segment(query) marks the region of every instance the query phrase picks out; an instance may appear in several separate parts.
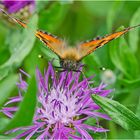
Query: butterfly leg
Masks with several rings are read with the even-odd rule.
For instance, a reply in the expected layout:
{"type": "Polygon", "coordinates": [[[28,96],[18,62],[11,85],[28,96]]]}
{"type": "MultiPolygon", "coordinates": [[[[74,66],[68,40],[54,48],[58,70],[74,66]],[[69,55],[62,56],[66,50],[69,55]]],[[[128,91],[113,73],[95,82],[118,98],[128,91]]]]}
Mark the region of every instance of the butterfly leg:
{"type": "Polygon", "coordinates": [[[55,68],[63,68],[60,66],[52,66],[55,68]]]}
{"type": "Polygon", "coordinates": [[[58,72],[65,72],[67,70],[64,69],[62,70],[58,70],[58,72]]]}
{"type": "Polygon", "coordinates": [[[75,72],[83,72],[80,70],[72,70],[75,72]]]}

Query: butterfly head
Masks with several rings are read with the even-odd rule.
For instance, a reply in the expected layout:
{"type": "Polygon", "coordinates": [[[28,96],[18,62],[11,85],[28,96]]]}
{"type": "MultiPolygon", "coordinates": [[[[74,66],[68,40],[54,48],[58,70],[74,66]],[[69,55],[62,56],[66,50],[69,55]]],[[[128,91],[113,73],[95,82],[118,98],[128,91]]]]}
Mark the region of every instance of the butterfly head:
{"type": "Polygon", "coordinates": [[[69,71],[78,71],[80,67],[79,53],[78,52],[77,48],[69,47],[65,47],[61,52],[63,53],[59,56],[60,60],[60,64],[63,69],[69,71]]]}
{"type": "Polygon", "coordinates": [[[70,71],[79,71],[79,69],[81,65],[82,64],[78,61],[67,59],[61,59],[60,62],[61,67],[65,70],[70,71]]]}

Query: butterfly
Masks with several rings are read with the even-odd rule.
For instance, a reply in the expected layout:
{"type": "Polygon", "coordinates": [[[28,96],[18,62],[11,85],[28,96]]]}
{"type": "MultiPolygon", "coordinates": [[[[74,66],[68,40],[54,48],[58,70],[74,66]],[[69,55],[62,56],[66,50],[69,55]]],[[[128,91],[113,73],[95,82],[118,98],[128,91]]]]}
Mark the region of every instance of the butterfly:
{"type": "MultiPolygon", "coordinates": [[[[126,33],[132,29],[136,28],[136,27],[140,26],[140,25],[136,25],[136,26],[126,28],[120,31],[113,33],[109,35],[107,35],[101,38],[97,37],[98,38],[88,41],[87,41],[76,46],[75,48],[69,47],[68,46],[65,41],[64,41],[53,35],[43,31],[39,30],[38,29],[35,33],[35,36],[39,39],[52,51],[59,57],[61,68],[62,66],[63,70],[74,71],[78,71],[79,67],[80,69],[81,61],[82,59],[96,50],[96,49],[101,47],[113,40],[121,36],[126,33]]],[[[6,15],[15,22],[21,25],[22,27],[27,28],[27,24],[20,20],[15,18],[8,15],[4,10],[0,9],[2,13],[6,15]]]]}

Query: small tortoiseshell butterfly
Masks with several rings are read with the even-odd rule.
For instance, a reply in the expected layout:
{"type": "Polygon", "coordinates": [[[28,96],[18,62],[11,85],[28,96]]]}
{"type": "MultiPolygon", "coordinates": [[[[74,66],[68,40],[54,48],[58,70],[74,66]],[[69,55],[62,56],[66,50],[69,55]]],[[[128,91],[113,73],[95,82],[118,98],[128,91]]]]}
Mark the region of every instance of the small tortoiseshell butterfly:
{"type": "MultiPolygon", "coordinates": [[[[139,25],[135,26],[126,28],[121,31],[119,31],[101,38],[97,38],[93,40],[83,43],[80,44],[74,48],[68,47],[65,41],[61,40],[54,36],[46,32],[40,31],[42,30],[38,30],[35,32],[35,36],[38,38],[50,49],[60,58],[60,63],[61,67],[65,70],[72,71],[76,71],[79,69],[80,65],[80,61],[86,56],[93,52],[98,48],[101,47],[106,44],[112,40],[117,38],[126,33],[130,30],[135,28],[139,26],[139,25]]],[[[27,26],[28,25],[18,19],[12,17],[7,14],[4,10],[0,9],[1,11],[15,22],[19,24],[23,27],[26,28],[27,26]]]]}

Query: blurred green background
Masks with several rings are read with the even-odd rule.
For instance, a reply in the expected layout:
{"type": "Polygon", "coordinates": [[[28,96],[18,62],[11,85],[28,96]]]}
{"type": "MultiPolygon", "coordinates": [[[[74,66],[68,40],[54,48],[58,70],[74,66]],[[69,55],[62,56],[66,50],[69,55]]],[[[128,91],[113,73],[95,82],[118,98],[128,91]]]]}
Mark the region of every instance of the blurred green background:
{"type": "MultiPolygon", "coordinates": [[[[50,1],[47,2],[43,1],[37,1],[36,10],[36,14],[33,15],[28,26],[34,30],[37,28],[47,31],[59,37],[68,41],[71,47],[82,41],[90,40],[97,36],[103,36],[124,28],[125,27],[133,26],[139,24],[140,24],[140,2],[124,1],[116,1],[112,2],[98,1],[100,2],[92,1],[58,1],[60,2],[50,1]]],[[[114,89],[111,96],[115,100],[119,102],[124,105],[137,114],[140,115],[140,111],[137,107],[140,105],[139,101],[140,89],[140,51],[140,29],[137,28],[116,40],[109,43],[95,52],[85,58],[82,62],[86,65],[84,69],[85,76],[96,75],[95,79],[95,85],[98,85],[102,80],[103,77],[109,84],[107,88],[110,89],[114,89]],[[112,71],[109,75],[105,73],[108,69],[112,71]],[[103,70],[104,67],[107,70],[103,70]]],[[[17,25],[13,27],[6,25],[0,20],[0,81],[0,107],[4,103],[9,96],[13,96],[18,92],[15,84],[18,80],[19,67],[31,75],[34,75],[36,67],[40,68],[42,72],[47,65],[47,61],[51,61],[52,59],[57,57],[49,50],[37,39],[34,36],[32,32],[26,29],[23,29],[17,25]],[[43,56],[43,58],[38,58],[39,54],[43,56]]],[[[112,122],[102,121],[102,125],[110,130],[107,135],[108,139],[130,138],[134,139],[135,137],[134,132],[128,132],[112,122]]],[[[57,59],[54,65],[58,65],[57,59]]]]}

